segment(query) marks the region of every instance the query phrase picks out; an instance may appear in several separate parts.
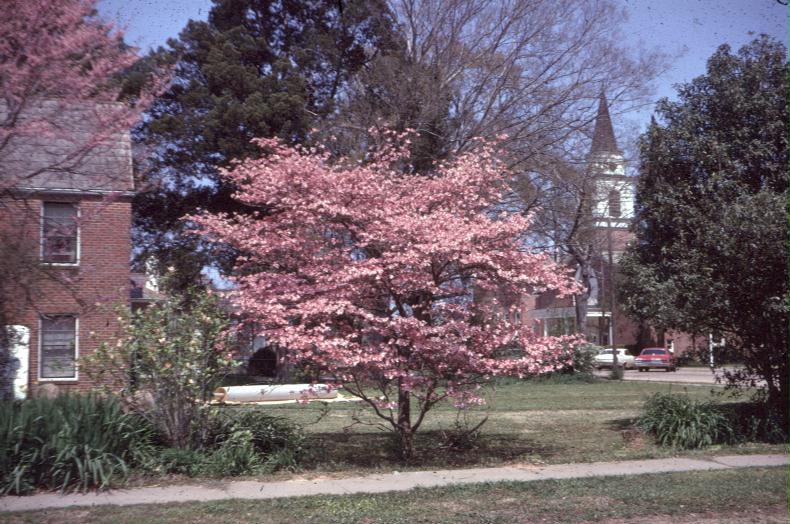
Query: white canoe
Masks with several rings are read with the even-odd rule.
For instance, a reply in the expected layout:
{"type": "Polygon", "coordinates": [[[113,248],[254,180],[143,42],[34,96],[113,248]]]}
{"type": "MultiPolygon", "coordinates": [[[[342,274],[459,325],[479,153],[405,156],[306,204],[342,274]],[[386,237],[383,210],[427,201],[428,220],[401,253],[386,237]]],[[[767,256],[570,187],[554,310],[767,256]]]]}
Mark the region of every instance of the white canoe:
{"type": "Polygon", "coordinates": [[[219,387],[214,390],[214,399],[219,402],[253,402],[314,399],[333,399],[337,397],[337,390],[324,384],[287,384],[283,385],[256,385],[219,387]]]}

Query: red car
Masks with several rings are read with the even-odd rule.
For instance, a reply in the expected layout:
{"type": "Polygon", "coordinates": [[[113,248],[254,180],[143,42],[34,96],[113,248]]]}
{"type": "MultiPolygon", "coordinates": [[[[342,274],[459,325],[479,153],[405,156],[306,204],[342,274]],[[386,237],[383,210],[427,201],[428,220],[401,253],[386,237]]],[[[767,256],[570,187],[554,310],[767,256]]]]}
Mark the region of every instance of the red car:
{"type": "Polygon", "coordinates": [[[652,368],[661,368],[668,372],[677,370],[677,366],[675,358],[667,349],[658,347],[644,348],[640,354],[635,360],[635,366],[640,372],[644,371],[648,371],[652,368]]]}

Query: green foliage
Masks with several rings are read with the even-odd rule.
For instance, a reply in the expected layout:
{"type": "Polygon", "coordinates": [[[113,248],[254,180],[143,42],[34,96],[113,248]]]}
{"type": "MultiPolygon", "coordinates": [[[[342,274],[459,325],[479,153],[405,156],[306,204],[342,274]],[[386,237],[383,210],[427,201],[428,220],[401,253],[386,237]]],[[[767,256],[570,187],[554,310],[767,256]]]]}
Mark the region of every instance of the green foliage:
{"type": "Polygon", "coordinates": [[[621,262],[620,299],[629,314],[658,326],[693,333],[713,333],[725,336],[729,349],[739,354],[746,368],[729,376],[733,383],[753,385],[756,379],[764,379],[771,407],[788,421],[788,384],[790,301],[788,265],[788,73],[787,50],[782,44],[764,35],[733,54],[725,44],[709,59],[707,74],[679,87],[678,102],[663,100],[657,106],[658,121],[653,122],[641,142],[641,160],[635,220],[636,241],[627,250],[621,262]]]}
{"type": "Polygon", "coordinates": [[[259,410],[246,410],[233,417],[234,426],[245,428],[251,431],[253,435],[253,441],[259,452],[268,453],[288,448],[296,452],[300,451],[304,440],[298,429],[288,419],[267,414],[259,410]]]}
{"type": "Polygon", "coordinates": [[[304,437],[300,429],[287,419],[267,414],[257,410],[245,410],[241,411],[224,410],[217,412],[213,412],[208,422],[206,445],[200,450],[169,448],[163,450],[157,457],[157,471],[192,476],[207,476],[216,477],[250,475],[286,469],[297,470],[300,456],[303,451],[304,437]]]}
{"type": "Polygon", "coordinates": [[[594,357],[599,353],[601,348],[592,344],[577,345],[573,349],[573,353],[572,368],[575,373],[592,374],[594,367],[594,357]]]}
{"type": "Polygon", "coordinates": [[[304,436],[301,430],[286,418],[268,414],[259,410],[245,409],[237,411],[221,411],[212,418],[210,441],[221,447],[237,432],[249,432],[252,446],[256,452],[266,457],[266,465],[272,469],[298,469],[298,460],[303,451],[304,443],[304,436]]]}
{"type": "Polygon", "coordinates": [[[320,119],[334,110],[336,100],[350,76],[363,67],[378,50],[391,44],[391,23],[385,3],[379,0],[262,2],[255,0],[215,0],[206,21],[191,21],[167,49],[158,49],[147,58],[149,63],[175,63],[175,78],[171,88],[155,102],[144,125],[136,132],[136,141],[156,147],[157,152],[143,169],[149,180],[148,190],[140,192],[134,202],[136,240],[165,265],[177,267],[179,288],[194,282],[205,263],[224,264],[234,255],[223,250],[206,248],[199,237],[188,234],[189,223],[181,218],[200,209],[216,212],[251,212],[232,198],[234,186],[220,176],[218,168],[227,167],[232,159],[242,159],[260,154],[250,140],[257,137],[279,137],[290,143],[304,143],[320,119]]]}
{"type": "Polygon", "coordinates": [[[122,331],[116,345],[103,344],[89,360],[91,370],[97,379],[109,384],[111,389],[121,386],[120,393],[128,404],[157,427],[170,446],[181,448],[200,448],[206,442],[209,414],[208,403],[217,384],[236,365],[228,352],[229,341],[229,320],[220,306],[218,296],[192,288],[179,298],[171,296],[133,315],[119,309],[122,331]]]}
{"type": "Polygon", "coordinates": [[[737,440],[743,442],[755,442],[778,443],[787,442],[788,434],[788,429],[774,411],[763,401],[756,401],[725,404],[723,408],[732,425],[737,440]]]}
{"type": "Polygon", "coordinates": [[[709,402],[694,401],[685,395],[667,394],[657,393],[648,398],[644,406],[642,415],[638,418],[636,425],[646,432],[653,434],[660,445],[680,449],[698,448],[731,441],[734,437],[734,431],[725,413],[717,406],[709,402]]]}
{"type": "Polygon", "coordinates": [[[592,344],[576,345],[569,349],[571,353],[571,362],[557,371],[547,373],[533,377],[528,378],[527,380],[537,382],[555,383],[559,384],[566,383],[593,382],[597,379],[593,376],[594,366],[594,357],[600,352],[601,348],[592,344]]]}
{"type": "Polygon", "coordinates": [[[180,474],[189,476],[193,476],[199,474],[204,458],[203,454],[198,451],[189,449],[169,448],[165,448],[158,453],[155,461],[159,472],[167,474],[180,474]]]}
{"type": "Polygon", "coordinates": [[[125,478],[131,468],[147,461],[152,453],[153,430],[149,424],[138,416],[124,412],[119,401],[114,398],[102,398],[94,395],[78,396],[65,395],[53,399],[39,398],[18,402],[0,402],[0,493],[22,494],[39,487],[63,490],[71,488],[86,490],[93,487],[104,488],[125,478]]]}
{"type": "Polygon", "coordinates": [[[257,451],[254,444],[252,431],[244,429],[234,429],[219,445],[215,450],[206,456],[206,459],[199,472],[207,476],[230,476],[249,475],[261,472],[264,468],[264,463],[261,456],[257,451]]]}

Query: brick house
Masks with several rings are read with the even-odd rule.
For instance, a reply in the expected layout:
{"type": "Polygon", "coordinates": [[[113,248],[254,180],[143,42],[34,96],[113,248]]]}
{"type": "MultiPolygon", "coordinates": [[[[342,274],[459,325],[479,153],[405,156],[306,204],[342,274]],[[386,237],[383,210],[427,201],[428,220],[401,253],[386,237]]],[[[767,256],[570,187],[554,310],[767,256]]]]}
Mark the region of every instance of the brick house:
{"type": "Polygon", "coordinates": [[[34,394],[43,386],[59,391],[92,389],[91,379],[79,361],[116,334],[118,326],[114,305],[130,303],[131,201],[134,187],[130,136],[128,132],[115,133],[96,141],[91,132],[92,115],[97,115],[95,107],[63,109],[56,104],[49,108],[45,102],[41,107],[69,131],[66,137],[25,139],[4,149],[0,155],[0,172],[10,187],[0,188],[0,229],[7,240],[0,249],[17,248],[24,278],[6,285],[17,288],[16,293],[7,293],[4,315],[16,340],[12,347],[16,360],[15,396],[34,394]]]}

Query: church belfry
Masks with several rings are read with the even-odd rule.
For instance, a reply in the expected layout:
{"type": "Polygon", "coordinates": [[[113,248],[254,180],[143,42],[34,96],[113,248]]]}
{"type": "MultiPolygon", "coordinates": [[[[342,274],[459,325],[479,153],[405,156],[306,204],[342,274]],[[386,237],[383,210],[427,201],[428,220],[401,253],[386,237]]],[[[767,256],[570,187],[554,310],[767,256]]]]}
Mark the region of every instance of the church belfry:
{"type": "Polygon", "coordinates": [[[601,91],[591,147],[588,157],[588,175],[595,179],[595,196],[593,211],[596,227],[624,229],[628,229],[634,210],[635,180],[631,177],[626,176],[622,151],[618,148],[615,136],[605,93],[601,91]]]}

